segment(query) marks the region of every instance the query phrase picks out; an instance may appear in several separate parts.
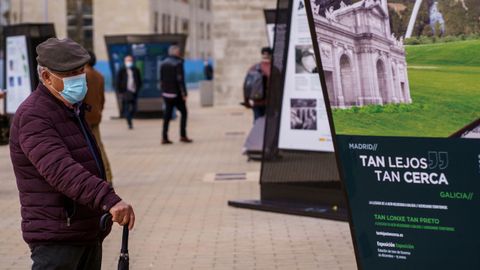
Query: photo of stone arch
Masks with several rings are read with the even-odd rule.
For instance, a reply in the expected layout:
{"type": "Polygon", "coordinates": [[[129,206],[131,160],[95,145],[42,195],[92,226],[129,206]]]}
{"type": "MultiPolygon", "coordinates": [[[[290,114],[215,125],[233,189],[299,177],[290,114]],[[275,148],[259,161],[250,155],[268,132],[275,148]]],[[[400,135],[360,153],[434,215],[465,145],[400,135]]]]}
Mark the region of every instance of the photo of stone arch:
{"type": "MultiPolygon", "coordinates": [[[[326,75],[326,79],[331,105],[337,108],[346,108],[354,106],[374,105],[382,105],[395,103],[412,103],[411,99],[408,78],[405,49],[403,45],[403,41],[398,39],[391,33],[388,14],[388,10],[385,5],[387,1],[363,0],[351,5],[340,3],[340,8],[334,10],[333,6],[325,11],[325,16],[319,15],[323,13],[314,9],[314,22],[324,71],[326,75]]],[[[321,7],[313,5],[313,9],[321,7]]]]}
{"type": "MultiPolygon", "coordinates": [[[[322,68],[321,76],[324,81],[324,92],[330,102],[335,134],[346,135],[412,137],[427,137],[444,138],[454,136],[465,138],[478,138],[479,128],[471,129],[471,123],[478,123],[480,116],[480,49],[480,37],[470,22],[472,14],[480,14],[480,7],[472,0],[459,1],[453,0],[438,1],[438,8],[445,18],[445,29],[450,36],[438,37],[427,36],[428,32],[414,30],[416,36],[403,40],[408,34],[406,24],[414,6],[414,0],[353,0],[349,5],[340,0],[328,1],[328,6],[317,0],[309,0],[309,23],[312,28],[313,43],[322,68]],[[469,129],[465,133],[466,125],[469,129]]],[[[419,18],[429,18],[424,7],[430,7],[436,0],[428,0],[420,9],[419,18]]],[[[415,27],[422,27],[425,22],[418,19],[415,27]]]]}

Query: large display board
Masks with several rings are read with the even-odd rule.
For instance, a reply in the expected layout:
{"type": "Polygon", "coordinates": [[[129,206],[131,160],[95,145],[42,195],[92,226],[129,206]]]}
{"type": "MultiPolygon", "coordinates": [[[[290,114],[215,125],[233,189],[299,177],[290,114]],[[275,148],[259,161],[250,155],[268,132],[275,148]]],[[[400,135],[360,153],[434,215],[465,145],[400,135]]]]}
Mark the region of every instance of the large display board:
{"type": "Polygon", "coordinates": [[[294,0],[292,9],[290,31],[283,97],[281,116],[279,140],[279,148],[284,149],[333,152],[333,146],[327,114],[314,53],[312,43],[304,2],[300,0],[294,0]]]}
{"type": "Polygon", "coordinates": [[[6,79],[6,89],[8,94],[8,98],[6,101],[6,110],[7,114],[14,114],[22,102],[29,96],[33,89],[30,80],[31,76],[30,71],[29,51],[28,46],[27,37],[23,35],[18,36],[12,36],[6,37],[6,60],[5,65],[6,79]]]}
{"type": "Polygon", "coordinates": [[[37,64],[35,48],[41,43],[48,39],[55,36],[55,29],[53,24],[49,23],[34,24],[28,23],[26,24],[16,24],[5,26],[3,29],[4,39],[2,40],[5,50],[5,61],[3,61],[4,83],[2,87],[7,90],[5,109],[8,115],[13,115],[16,111],[18,107],[30,94],[37,86],[39,82],[38,75],[36,71],[37,64]]]}
{"type": "Polygon", "coordinates": [[[305,0],[321,79],[324,89],[337,158],[348,201],[351,228],[359,269],[375,270],[386,269],[480,269],[480,234],[478,230],[480,219],[477,214],[480,208],[480,141],[478,136],[480,112],[477,105],[480,101],[480,71],[479,52],[480,40],[472,39],[479,24],[475,3],[464,1],[424,1],[420,8],[420,14],[413,39],[403,40],[414,2],[405,0],[360,0],[351,5],[337,1],[325,9],[318,0],[305,0]],[[454,21],[463,21],[463,27],[454,21]]]}
{"type": "Polygon", "coordinates": [[[134,64],[140,71],[143,82],[143,86],[139,93],[138,110],[140,113],[159,112],[163,110],[162,105],[161,90],[159,86],[159,69],[162,62],[168,54],[168,48],[172,45],[178,45],[184,52],[186,36],[182,34],[162,34],[158,35],[137,35],[115,36],[105,36],[106,41],[113,81],[114,85],[117,72],[123,67],[125,55],[132,55],[135,61],[134,64]]]}

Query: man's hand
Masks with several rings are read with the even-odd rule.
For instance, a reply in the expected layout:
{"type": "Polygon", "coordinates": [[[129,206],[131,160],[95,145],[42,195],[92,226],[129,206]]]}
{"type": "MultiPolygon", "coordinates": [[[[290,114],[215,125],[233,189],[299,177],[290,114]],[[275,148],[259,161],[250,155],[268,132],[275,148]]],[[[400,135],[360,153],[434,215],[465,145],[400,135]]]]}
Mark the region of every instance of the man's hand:
{"type": "Polygon", "coordinates": [[[123,226],[124,225],[128,224],[130,230],[132,230],[134,226],[135,220],[135,215],[132,206],[126,203],[122,200],[112,207],[109,212],[112,216],[112,221],[118,223],[123,226]]]}
{"type": "Polygon", "coordinates": [[[184,102],[185,101],[187,101],[187,96],[185,94],[183,97],[184,102]]]}

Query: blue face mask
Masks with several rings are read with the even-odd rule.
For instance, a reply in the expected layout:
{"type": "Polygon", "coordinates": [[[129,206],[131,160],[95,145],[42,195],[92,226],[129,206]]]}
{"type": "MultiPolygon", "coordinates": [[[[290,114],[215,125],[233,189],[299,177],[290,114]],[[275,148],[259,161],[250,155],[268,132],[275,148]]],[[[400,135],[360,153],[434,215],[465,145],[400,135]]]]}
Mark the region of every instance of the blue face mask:
{"type": "Polygon", "coordinates": [[[60,78],[55,75],[52,75],[62,80],[64,85],[64,89],[59,93],[62,97],[72,105],[81,102],[85,98],[87,91],[86,74],[84,73],[79,75],[68,77],[60,78]]]}
{"type": "Polygon", "coordinates": [[[133,66],[133,62],[125,62],[125,66],[128,68],[132,68],[133,66]]]}

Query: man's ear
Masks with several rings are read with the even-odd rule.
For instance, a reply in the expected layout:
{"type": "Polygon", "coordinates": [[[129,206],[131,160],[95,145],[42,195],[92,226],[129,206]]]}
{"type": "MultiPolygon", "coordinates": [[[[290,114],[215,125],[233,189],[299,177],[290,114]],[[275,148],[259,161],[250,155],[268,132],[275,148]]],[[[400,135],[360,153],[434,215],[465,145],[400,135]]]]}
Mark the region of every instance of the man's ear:
{"type": "Polygon", "coordinates": [[[46,84],[51,85],[52,83],[50,74],[46,71],[45,70],[41,72],[42,81],[46,84]]]}

